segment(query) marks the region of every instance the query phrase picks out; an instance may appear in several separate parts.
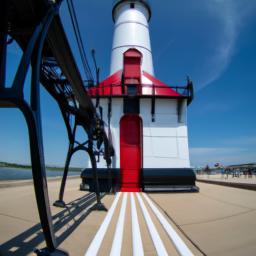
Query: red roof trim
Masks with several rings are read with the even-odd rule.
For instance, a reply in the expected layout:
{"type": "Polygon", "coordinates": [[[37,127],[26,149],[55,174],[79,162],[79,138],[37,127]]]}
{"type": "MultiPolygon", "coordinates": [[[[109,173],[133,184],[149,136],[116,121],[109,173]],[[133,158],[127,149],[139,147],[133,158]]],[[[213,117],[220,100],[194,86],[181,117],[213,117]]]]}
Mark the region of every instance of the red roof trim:
{"type": "MultiPolygon", "coordinates": [[[[123,97],[124,95],[122,92],[122,70],[120,70],[115,73],[101,82],[98,86],[90,88],[87,93],[92,97],[97,97],[95,96],[104,97],[112,96],[115,97],[123,97]]],[[[144,71],[143,70],[143,75],[151,81],[153,85],[149,84],[142,85],[139,97],[149,97],[153,96],[157,97],[176,98],[184,98],[185,96],[178,93],[171,88],[167,85],[162,82],[151,75],[144,71]]]]}
{"type": "MultiPolygon", "coordinates": [[[[155,96],[172,97],[181,97],[183,96],[172,89],[167,85],[154,77],[148,73],[144,71],[143,70],[143,75],[147,78],[152,82],[155,89],[155,96]],[[158,87],[160,88],[157,88],[158,87]]],[[[152,89],[151,91],[153,91],[152,89]]],[[[144,96],[144,93],[143,94],[144,96]]]]}
{"type": "Polygon", "coordinates": [[[118,71],[101,82],[98,86],[90,88],[88,91],[88,94],[93,97],[98,95],[99,96],[107,96],[111,95],[116,96],[122,96],[121,83],[122,70],[118,71]]]}

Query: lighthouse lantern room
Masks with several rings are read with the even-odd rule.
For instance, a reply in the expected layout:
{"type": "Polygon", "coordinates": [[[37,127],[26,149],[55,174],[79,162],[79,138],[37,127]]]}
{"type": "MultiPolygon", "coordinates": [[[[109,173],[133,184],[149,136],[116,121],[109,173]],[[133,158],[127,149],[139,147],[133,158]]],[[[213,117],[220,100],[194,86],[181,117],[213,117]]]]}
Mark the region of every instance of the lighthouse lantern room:
{"type": "MultiPolygon", "coordinates": [[[[102,112],[102,117],[106,124],[106,129],[111,133],[115,152],[111,166],[106,166],[103,157],[99,157],[98,166],[98,172],[101,191],[187,191],[196,191],[194,171],[190,168],[187,126],[187,107],[193,99],[193,83],[188,79],[186,86],[175,87],[169,86],[155,78],[153,65],[148,23],[151,17],[151,8],[148,1],[138,0],[120,0],[114,2],[112,14],[115,25],[112,51],[110,76],[96,86],[89,89],[89,94],[94,98],[95,104],[101,106],[102,112]]],[[[88,167],[83,171],[81,188],[88,188],[94,191],[94,185],[91,166],[88,161],[88,167]]]]}

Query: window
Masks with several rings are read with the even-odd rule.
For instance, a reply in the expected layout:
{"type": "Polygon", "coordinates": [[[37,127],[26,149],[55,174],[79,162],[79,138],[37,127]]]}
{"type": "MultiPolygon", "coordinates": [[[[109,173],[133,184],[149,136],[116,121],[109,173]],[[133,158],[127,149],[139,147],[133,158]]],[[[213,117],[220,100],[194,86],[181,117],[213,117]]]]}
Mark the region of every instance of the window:
{"type": "Polygon", "coordinates": [[[135,85],[127,85],[127,92],[128,96],[136,96],[137,94],[137,86],[135,85]]]}
{"type": "Polygon", "coordinates": [[[134,9],[135,7],[135,3],[130,3],[130,8],[134,9]]]}
{"type": "Polygon", "coordinates": [[[127,114],[129,113],[130,114],[139,114],[140,112],[140,102],[139,98],[135,97],[137,98],[124,98],[123,112],[127,114]]]}

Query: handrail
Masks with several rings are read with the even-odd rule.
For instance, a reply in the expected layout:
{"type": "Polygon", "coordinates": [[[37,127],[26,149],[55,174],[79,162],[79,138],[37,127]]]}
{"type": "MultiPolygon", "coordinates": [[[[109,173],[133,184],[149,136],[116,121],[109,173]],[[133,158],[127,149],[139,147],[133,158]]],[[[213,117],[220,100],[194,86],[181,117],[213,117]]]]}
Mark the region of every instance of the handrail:
{"type": "MultiPolygon", "coordinates": [[[[187,85],[188,86],[169,86],[167,87],[162,85],[152,84],[140,84],[138,89],[137,92],[137,96],[142,96],[153,95],[157,96],[157,93],[156,93],[158,89],[167,90],[171,89],[182,96],[190,98],[192,95],[191,87],[187,85]],[[151,92],[143,93],[143,89],[151,89],[151,92]]],[[[121,84],[119,83],[117,84],[110,84],[97,86],[93,87],[89,86],[90,85],[85,86],[86,90],[88,90],[89,94],[91,89],[100,90],[104,90],[109,89],[110,96],[113,96],[113,89],[116,88],[121,88],[121,84]]],[[[121,96],[125,96],[127,95],[127,91],[126,89],[124,94],[120,91],[121,92],[117,94],[121,96]]],[[[127,87],[127,85],[125,85],[125,90],[127,87]]]]}

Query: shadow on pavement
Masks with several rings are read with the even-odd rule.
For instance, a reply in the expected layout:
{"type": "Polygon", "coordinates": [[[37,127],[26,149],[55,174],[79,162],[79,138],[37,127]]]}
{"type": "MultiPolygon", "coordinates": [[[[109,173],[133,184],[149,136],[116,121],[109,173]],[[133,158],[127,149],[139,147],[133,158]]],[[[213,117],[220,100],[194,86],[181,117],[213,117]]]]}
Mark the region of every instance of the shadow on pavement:
{"type": "MultiPolygon", "coordinates": [[[[67,204],[66,203],[66,208],[52,217],[56,238],[57,244],[60,245],[79,225],[91,212],[95,201],[96,201],[96,197],[94,193],[91,193],[86,195],[67,204]]],[[[26,255],[34,251],[37,246],[44,241],[44,238],[40,222],[32,227],[16,236],[10,240],[0,245],[0,256],[7,256],[9,255],[16,256],[26,255]]]]}

